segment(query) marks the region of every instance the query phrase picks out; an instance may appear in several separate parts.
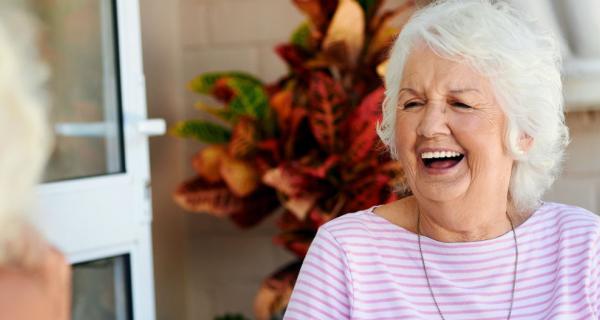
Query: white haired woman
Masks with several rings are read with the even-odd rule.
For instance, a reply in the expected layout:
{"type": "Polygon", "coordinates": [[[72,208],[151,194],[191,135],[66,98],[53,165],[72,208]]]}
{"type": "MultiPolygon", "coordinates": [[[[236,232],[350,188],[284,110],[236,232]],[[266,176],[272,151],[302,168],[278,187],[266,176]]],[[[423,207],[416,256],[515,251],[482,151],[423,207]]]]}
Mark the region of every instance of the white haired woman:
{"type": "Polygon", "coordinates": [[[407,189],[412,195],[399,201],[339,217],[321,227],[305,259],[284,319],[600,319],[600,284],[598,264],[600,260],[600,219],[592,213],[578,207],[541,201],[541,197],[558,175],[569,134],[564,122],[559,49],[553,37],[538,28],[505,3],[489,0],[450,0],[436,2],[418,11],[405,26],[393,47],[385,78],[386,92],[379,135],[406,172],[407,189]]]}
{"type": "Polygon", "coordinates": [[[35,186],[43,169],[49,148],[49,133],[45,124],[43,90],[45,70],[37,61],[34,35],[27,17],[20,12],[0,4],[0,193],[1,197],[0,206],[0,319],[21,320],[69,320],[70,308],[70,268],[64,257],[55,249],[48,245],[27,222],[26,214],[30,209],[35,186]]]}

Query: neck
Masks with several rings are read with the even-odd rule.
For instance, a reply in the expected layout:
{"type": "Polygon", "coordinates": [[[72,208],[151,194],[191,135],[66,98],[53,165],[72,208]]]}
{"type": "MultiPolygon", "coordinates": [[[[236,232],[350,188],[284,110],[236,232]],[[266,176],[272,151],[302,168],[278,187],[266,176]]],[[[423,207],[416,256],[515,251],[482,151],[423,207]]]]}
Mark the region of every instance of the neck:
{"type": "Polygon", "coordinates": [[[498,237],[512,230],[511,223],[507,216],[507,201],[502,202],[496,203],[489,203],[485,205],[472,205],[466,206],[458,204],[438,203],[416,203],[416,209],[420,218],[420,230],[421,234],[442,242],[462,242],[477,241],[491,239],[498,237]]]}

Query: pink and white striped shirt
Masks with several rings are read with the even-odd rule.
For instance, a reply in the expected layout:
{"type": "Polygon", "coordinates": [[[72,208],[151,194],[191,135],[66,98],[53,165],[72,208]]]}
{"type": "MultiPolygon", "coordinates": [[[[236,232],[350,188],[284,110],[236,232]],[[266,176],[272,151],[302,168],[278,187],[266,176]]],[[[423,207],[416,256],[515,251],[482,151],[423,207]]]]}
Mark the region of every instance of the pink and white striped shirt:
{"type": "MultiPolygon", "coordinates": [[[[372,208],[334,219],[320,228],[307,254],[285,315],[284,320],[307,319],[441,319],[433,301],[424,276],[416,235],[373,213],[372,208]]],[[[516,288],[511,319],[600,319],[599,261],[600,257],[600,218],[585,209],[556,203],[544,203],[531,217],[517,228],[519,256],[516,288]]],[[[514,239],[511,231],[497,238],[475,242],[445,243],[421,236],[422,247],[432,288],[445,319],[507,319],[514,271],[514,239]]]]}

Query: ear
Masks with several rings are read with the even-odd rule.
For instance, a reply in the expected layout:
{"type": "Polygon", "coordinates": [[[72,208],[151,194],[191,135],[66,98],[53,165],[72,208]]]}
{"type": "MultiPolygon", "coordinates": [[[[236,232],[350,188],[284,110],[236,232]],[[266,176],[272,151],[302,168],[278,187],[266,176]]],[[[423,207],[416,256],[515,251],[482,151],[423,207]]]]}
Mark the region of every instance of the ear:
{"type": "Polygon", "coordinates": [[[533,144],[533,138],[527,134],[523,132],[519,138],[519,148],[523,153],[527,153],[529,151],[533,144]]]}

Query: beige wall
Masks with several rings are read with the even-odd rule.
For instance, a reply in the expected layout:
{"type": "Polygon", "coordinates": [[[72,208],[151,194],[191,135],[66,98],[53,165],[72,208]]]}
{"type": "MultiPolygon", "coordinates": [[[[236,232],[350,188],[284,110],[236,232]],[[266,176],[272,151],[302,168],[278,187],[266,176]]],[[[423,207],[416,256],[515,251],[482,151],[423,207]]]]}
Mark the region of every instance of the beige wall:
{"type": "MultiPolygon", "coordinates": [[[[272,219],[254,230],[243,232],[236,230],[230,223],[207,216],[184,213],[171,202],[170,194],[178,182],[192,174],[189,165],[189,157],[200,148],[200,144],[166,137],[152,139],[151,150],[154,214],[154,246],[158,320],[195,319],[209,319],[226,312],[242,312],[250,317],[254,294],[263,278],[293,257],[270,242],[275,230],[272,219]]],[[[220,70],[243,70],[259,76],[266,81],[274,80],[285,72],[285,67],[273,52],[273,46],[287,39],[290,33],[302,18],[289,0],[141,0],[145,66],[150,116],[164,118],[171,124],[180,119],[201,116],[191,107],[197,97],[185,91],[185,82],[202,72],[220,70]]],[[[600,113],[569,114],[568,122],[572,129],[572,141],[564,175],[545,199],[580,205],[596,212],[600,211],[600,133],[600,113]]]]}
{"type": "MultiPolygon", "coordinates": [[[[184,160],[185,143],[166,136],[150,139],[152,188],[153,196],[153,244],[156,297],[157,305],[157,320],[170,320],[187,319],[186,298],[186,267],[187,256],[186,249],[187,241],[186,237],[185,214],[173,204],[170,198],[171,191],[184,176],[184,160]]],[[[169,124],[184,117],[183,101],[180,71],[181,67],[181,47],[179,27],[179,8],[175,1],[167,2],[160,0],[140,0],[144,66],[146,79],[147,101],[149,117],[165,119],[169,124]]]]}
{"type": "Polygon", "coordinates": [[[572,141],[567,150],[567,154],[563,173],[550,191],[546,195],[545,199],[549,201],[554,201],[577,205],[583,207],[596,213],[600,213],[600,160],[600,116],[600,110],[593,112],[580,112],[567,114],[567,124],[569,127],[572,141]]]}

